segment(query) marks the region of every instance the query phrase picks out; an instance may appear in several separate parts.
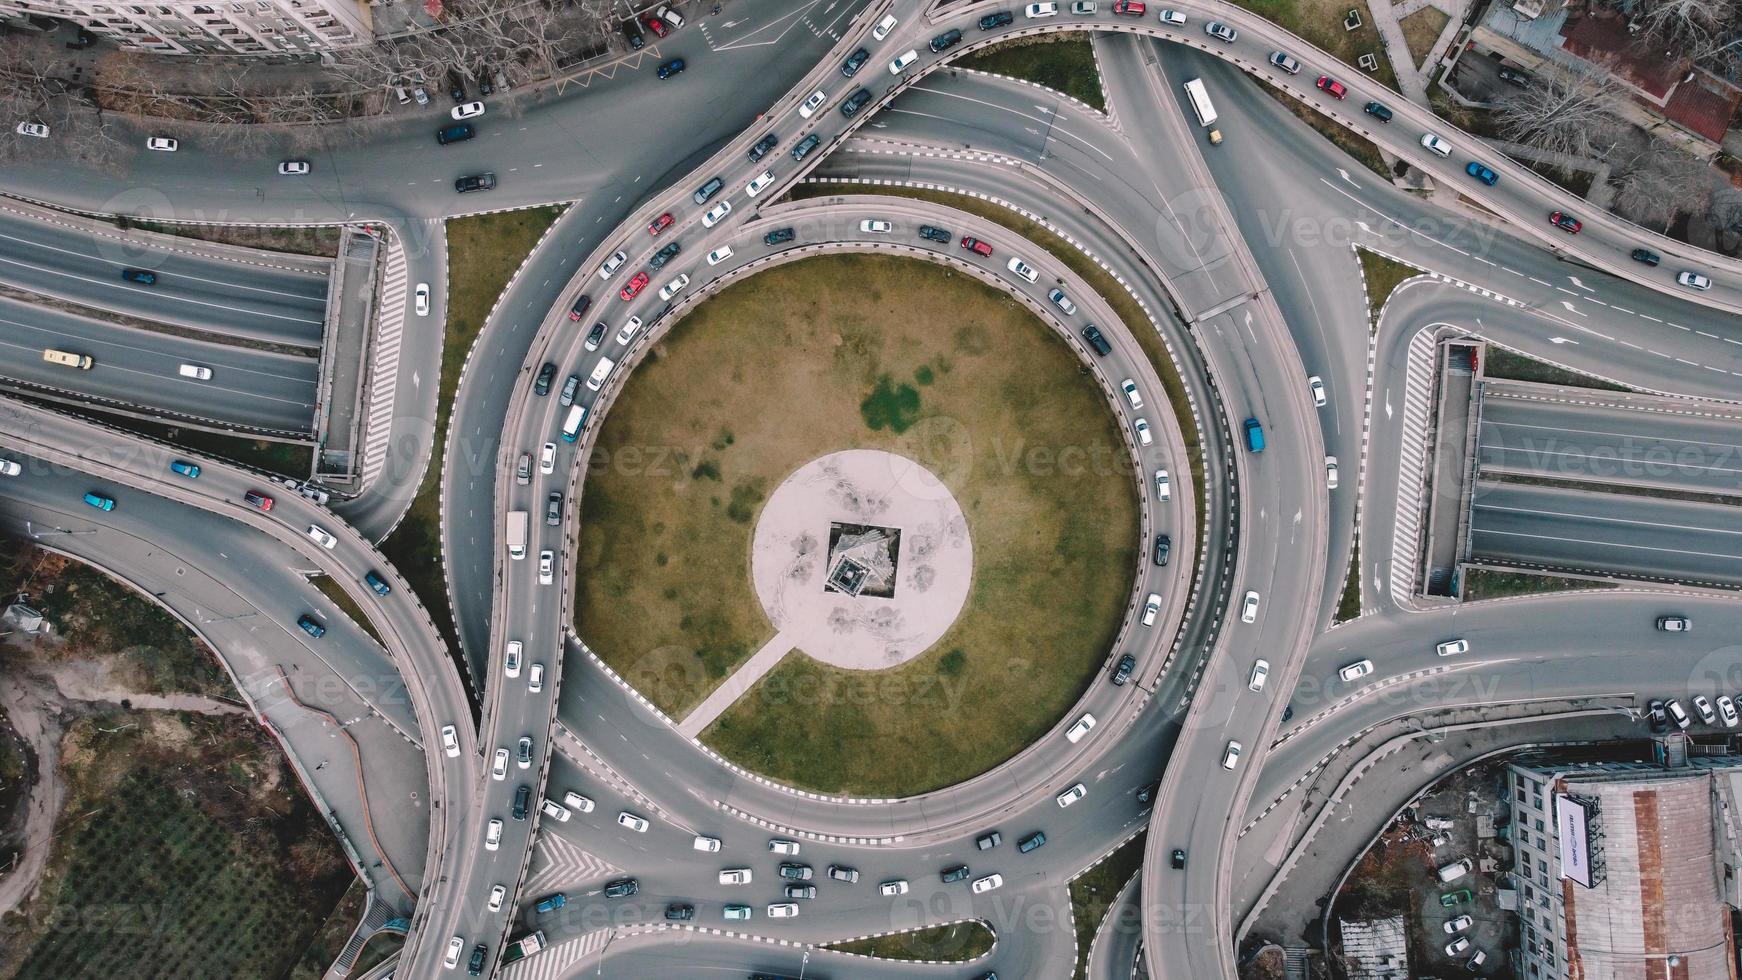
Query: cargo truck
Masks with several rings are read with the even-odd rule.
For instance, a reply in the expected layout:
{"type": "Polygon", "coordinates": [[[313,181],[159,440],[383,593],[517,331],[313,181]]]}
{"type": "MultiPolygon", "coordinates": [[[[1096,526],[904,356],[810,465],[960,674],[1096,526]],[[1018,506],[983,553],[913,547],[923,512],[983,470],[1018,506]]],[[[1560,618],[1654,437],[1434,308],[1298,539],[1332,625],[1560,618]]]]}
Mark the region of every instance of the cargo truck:
{"type": "Polygon", "coordinates": [[[508,553],[512,560],[521,560],[525,558],[528,526],[528,514],[524,511],[512,511],[507,514],[506,537],[508,553]]]}

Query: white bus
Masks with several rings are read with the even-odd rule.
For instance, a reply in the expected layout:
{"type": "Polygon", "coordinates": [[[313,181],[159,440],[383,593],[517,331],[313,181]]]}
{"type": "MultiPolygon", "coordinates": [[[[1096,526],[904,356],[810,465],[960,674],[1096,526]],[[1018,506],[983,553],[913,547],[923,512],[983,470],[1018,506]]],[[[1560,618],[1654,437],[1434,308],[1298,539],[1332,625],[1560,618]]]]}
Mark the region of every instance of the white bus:
{"type": "Polygon", "coordinates": [[[563,440],[571,443],[576,441],[586,418],[587,410],[584,406],[571,406],[562,428],[562,436],[563,440]]]}
{"type": "Polygon", "coordinates": [[[1219,144],[1222,138],[1219,130],[1213,128],[1218,116],[1204,84],[1199,78],[1191,78],[1184,83],[1183,88],[1201,125],[1210,129],[1209,139],[1212,144],[1219,144]]]}

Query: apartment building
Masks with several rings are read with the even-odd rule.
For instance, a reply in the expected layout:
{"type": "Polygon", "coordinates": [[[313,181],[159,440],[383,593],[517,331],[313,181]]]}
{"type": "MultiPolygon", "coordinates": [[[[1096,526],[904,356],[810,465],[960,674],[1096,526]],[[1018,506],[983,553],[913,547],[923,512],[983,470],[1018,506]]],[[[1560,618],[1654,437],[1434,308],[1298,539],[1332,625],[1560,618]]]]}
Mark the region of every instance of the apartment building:
{"type": "Polygon", "coordinates": [[[45,17],[77,24],[119,46],[157,54],[302,56],[368,43],[372,37],[371,8],[365,0],[158,0],[147,4],[112,0],[0,0],[0,20],[23,24],[45,17]]]}

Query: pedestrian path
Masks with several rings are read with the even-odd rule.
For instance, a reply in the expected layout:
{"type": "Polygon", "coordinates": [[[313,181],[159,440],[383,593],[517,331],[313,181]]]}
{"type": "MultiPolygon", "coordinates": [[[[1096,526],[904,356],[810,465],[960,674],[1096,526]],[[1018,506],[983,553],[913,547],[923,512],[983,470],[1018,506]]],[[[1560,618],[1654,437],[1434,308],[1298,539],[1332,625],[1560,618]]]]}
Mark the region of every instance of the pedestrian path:
{"type": "Polygon", "coordinates": [[[792,638],[782,631],[776,635],[710,693],[704,701],[677,724],[678,731],[687,738],[694,739],[751,688],[793,648],[792,638]]]}
{"type": "Polygon", "coordinates": [[[404,247],[397,234],[392,233],[382,280],[368,385],[368,410],[365,424],[361,489],[369,488],[385,467],[389,450],[402,344],[410,285],[404,247]]]}

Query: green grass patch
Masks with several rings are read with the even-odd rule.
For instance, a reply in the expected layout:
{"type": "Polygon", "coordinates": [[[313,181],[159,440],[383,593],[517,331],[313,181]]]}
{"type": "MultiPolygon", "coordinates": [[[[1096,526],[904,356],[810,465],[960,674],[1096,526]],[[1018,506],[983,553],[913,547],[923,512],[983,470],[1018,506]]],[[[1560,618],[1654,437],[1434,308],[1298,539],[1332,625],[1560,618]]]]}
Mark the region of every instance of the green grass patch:
{"type": "Polygon", "coordinates": [[[1334,622],[1341,623],[1358,618],[1361,613],[1361,566],[1359,558],[1359,543],[1351,551],[1344,588],[1334,618],[1334,622]]]}
{"type": "Polygon", "coordinates": [[[880,449],[915,459],[942,479],[962,508],[973,543],[973,575],[965,608],[932,650],[888,671],[840,670],[795,652],[768,674],[703,734],[707,744],[742,765],[784,781],[828,791],[898,796],[954,783],[992,767],[1046,731],[1097,676],[1117,632],[1136,565],[1137,485],[1117,422],[1071,346],[1000,290],[924,261],[864,255],[831,255],[777,267],[730,288],[687,317],[637,366],[603,425],[583,496],[575,624],[587,643],[664,710],[680,718],[774,633],[749,578],[751,535],[763,502],[792,472],[819,456],[850,448],[880,449]],[[921,367],[931,368],[933,383],[883,399],[921,367]],[[897,403],[897,423],[865,409],[867,401],[897,403]]]}
{"type": "Polygon", "coordinates": [[[1356,247],[1357,255],[1360,262],[1368,299],[1370,331],[1376,332],[1379,314],[1390,296],[1401,283],[1422,273],[1418,269],[1367,249],[1356,247]]]}
{"type": "Polygon", "coordinates": [[[1460,597],[1464,602],[1515,596],[1581,590],[1613,588],[1613,583],[1540,574],[1519,570],[1505,570],[1465,567],[1460,584],[1460,597]]]}
{"type": "MultiPolygon", "coordinates": [[[[1085,978],[1088,958],[1095,935],[1120,891],[1141,867],[1146,833],[1139,833],[1070,883],[1072,918],[1076,937],[1077,959],[1073,978],[1085,978]]],[[[1120,927],[1134,929],[1139,928],[1139,922],[1128,922],[1120,927]]]]}
{"type": "Polygon", "coordinates": [[[417,493],[398,527],[379,545],[382,552],[401,573],[418,596],[457,658],[459,651],[444,579],[440,535],[440,485],[451,410],[463,365],[495,302],[538,240],[563,211],[558,206],[452,219],[446,226],[449,258],[464,256],[464,261],[450,260],[449,288],[437,401],[433,454],[417,493]]]}
{"type": "Polygon", "coordinates": [[[1630,389],[1499,347],[1489,344],[1482,353],[1484,377],[1612,391],[1626,391],[1630,389]]]}
{"type": "Polygon", "coordinates": [[[311,583],[363,630],[385,649],[386,643],[364,611],[346,591],[334,579],[326,575],[315,575],[310,578],[311,583]]]}
{"type": "Polygon", "coordinates": [[[976,920],[827,945],[823,948],[892,960],[907,961],[968,962],[986,955],[994,948],[995,937],[988,927],[976,920]]]}
{"type": "Polygon", "coordinates": [[[1001,42],[976,51],[960,59],[957,64],[964,67],[1030,81],[1070,96],[1104,112],[1106,108],[1097,64],[1088,32],[1044,35],[1001,42]]]}
{"type": "Polygon", "coordinates": [[[21,980],[122,977],[156,980],[288,976],[354,879],[321,815],[303,793],[272,738],[249,718],[113,711],[74,721],[63,744],[69,801],[57,820],[51,864],[42,890],[23,910],[0,921],[0,973],[21,980]]]}

